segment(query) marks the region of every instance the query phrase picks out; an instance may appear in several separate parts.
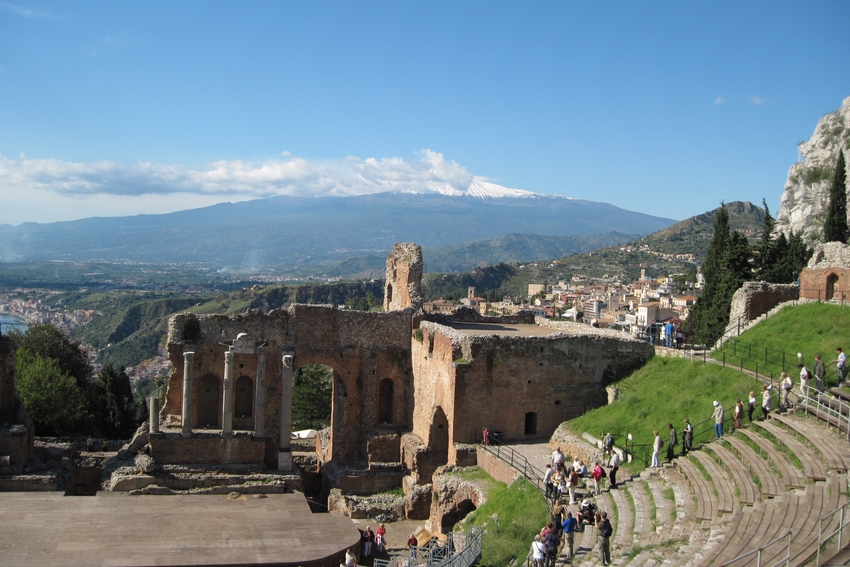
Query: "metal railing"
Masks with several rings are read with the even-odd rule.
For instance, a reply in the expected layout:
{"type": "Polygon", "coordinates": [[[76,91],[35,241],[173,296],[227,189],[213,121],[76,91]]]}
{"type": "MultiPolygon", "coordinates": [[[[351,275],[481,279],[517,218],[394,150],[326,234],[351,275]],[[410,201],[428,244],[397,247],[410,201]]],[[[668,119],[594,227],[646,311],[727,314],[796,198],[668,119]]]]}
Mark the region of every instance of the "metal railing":
{"type": "Polygon", "coordinates": [[[818,534],[818,546],[816,558],[815,567],[820,567],[821,551],[833,537],[838,536],[837,549],[842,549],[843,532],[844,528],[850,524],[850,514],[845,513],[850,505],[850,501],[841,506],[841,507],[820,519],[818,534]],[[835,514],[840,514],[839,526],[829,533],[824,536],[824,522],[828,522],[835,514]]]}
{"type": "Polygon", "coordinates": [[[542,471],[531,465],[523,455],[512,448],[495,439],[491,435],[488,439],[488,443],[486,445],[480,437],[477,442],[484,450],[492,454],[510,466],[518,472],[522,474],[525,479],[534,484],[544,497],[544,499],[546,494],[542,471]]]}
{"type": "Polygon", "coordinates": [[[406,550],[389,552],[389,559],[374,559],[373,563],[374,567],[470,567],[476,564],[480,559],[483,547],[483,528],[474,526],[465,533],[459,532],[450,532],[445,542],[435,539],[422,546],[414,546],[406,550]]]}
{"type": "Polygon", "coordinates": [[[798,396],[796,405],[808,413],[825,422],[828,428],[835,427],[839,434],[843,434],[846,440],[850,441],[850,403],[821,392],[814,387],[808,386],[801,390],[802,394],[798,396]]]}
{"type": "Polygon", "coordinates": [[[756,554],[757,556],[757,563],[756,567],[762,567],[762,555],[764,550],[783,540],[787,540],[786,551],[785,557],[774,563],[766,567],[776,567],[783,564],[787,566],[790,565],[791,547],[791,533],[790,531],[785,534],[776,538],[765,545],[738,556],[722,564],[721,567],[725,567],[756,554]]]}

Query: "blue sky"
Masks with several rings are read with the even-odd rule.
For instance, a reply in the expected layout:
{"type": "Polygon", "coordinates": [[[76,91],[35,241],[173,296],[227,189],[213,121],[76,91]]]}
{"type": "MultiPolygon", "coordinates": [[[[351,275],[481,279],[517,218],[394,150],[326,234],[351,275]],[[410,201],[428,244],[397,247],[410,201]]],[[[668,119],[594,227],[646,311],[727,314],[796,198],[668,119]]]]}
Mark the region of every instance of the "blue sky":
{"type": "Polygon", "coordinates": [[[498,2],[84,2],[0,2],[0,223],[47,222],[85,217],[163,212],[278,194],[354,194],[389,189],[416,190],[442,184],[461,189],[473,179],[540,193],[554,193],[616,204],[624,208],[677,219],[705,212],[725,201],[766,199],[775,216],[789,166],[797,160],[796,144],[810,137],[820,116],[835,110],[850,93],[849,2],[498,2]]]}

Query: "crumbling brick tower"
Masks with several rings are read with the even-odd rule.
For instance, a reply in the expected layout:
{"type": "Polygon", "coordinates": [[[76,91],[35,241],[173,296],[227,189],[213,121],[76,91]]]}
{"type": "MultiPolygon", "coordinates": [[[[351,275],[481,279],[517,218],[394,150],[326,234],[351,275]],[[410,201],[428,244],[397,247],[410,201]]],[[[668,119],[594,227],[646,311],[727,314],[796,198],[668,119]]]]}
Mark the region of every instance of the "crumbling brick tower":
{"type": "Polygon", "coordinates": [[[384,298],[384,311],[391,311],[400,310],[411,307],[418,312],[422,307],[421,282],[423,271],[423,260],[421,247],[413,243],[399,243],[394,245],[392,252],[388,256],[386,262],[386,278],[384,298]]]}

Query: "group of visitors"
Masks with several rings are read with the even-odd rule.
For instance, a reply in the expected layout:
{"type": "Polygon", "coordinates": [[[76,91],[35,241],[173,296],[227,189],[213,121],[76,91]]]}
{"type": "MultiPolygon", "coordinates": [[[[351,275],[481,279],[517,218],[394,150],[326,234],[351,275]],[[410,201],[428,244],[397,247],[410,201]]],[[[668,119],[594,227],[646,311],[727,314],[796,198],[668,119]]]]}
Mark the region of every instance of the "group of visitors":
{"type": "Polygon", "coordinates": [[[613,529],[605,511],[597,511],[595,504],[590,499],[584,498],[575,518],[572,511],[558,503],[553,507],[552,518],[535,538],[530,551],[534,567],[554,567],[562,547],[567,554],[566,560],[571,562],[575,554],[575,534],[583,532],[588,525],[597,528],[599,548],[599,558],[603,565],[608,565],[610,561],[610,538],[613,534],[613,529]]]}
{"type": "Polygon", "coordinates": [[[589,469],[582,459],[576,458],[570,467],[565,464],[564,456],[559,448],[554,451],[550,462],[546,464],[543,480],[546,498],[560,502],[565,493],[569,495],[569,505],[576,505],[576,498],[577,490],[581,485],[585,486],[592,482],[593,492],[597,495],[601,493],[603,479],[607,476],[611,487],[616,489],[616,474],[620,464],[620,457],[613,449],[613,437],[611,437],[610,448],[606,452],[611,457],[608,463],[610,469],[607,475],[600,461],[595,461],[592,468],[589,469]]]}

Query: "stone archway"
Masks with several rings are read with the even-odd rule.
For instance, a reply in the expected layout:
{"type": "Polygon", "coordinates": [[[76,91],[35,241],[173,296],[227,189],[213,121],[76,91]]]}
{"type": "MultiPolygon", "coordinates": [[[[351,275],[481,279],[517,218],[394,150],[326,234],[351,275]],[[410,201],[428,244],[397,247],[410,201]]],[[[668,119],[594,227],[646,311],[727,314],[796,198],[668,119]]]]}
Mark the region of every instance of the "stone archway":
{"type": "Polygon", "coordinates": [[[836,285],[839,279],[838,275],[834,273],[830,273],[826,278],[825,300],[828,301],[832,299],[835,294],[836,289],[836,285]]]}
{"type": "Polygon", "coordinates": [[[442,407],[438,406],[433,415],[430,429],[428,449],[435,457],[440,456],[437,460],[438,464],[446,464],[448,461],[449,435],[448,426],[448,420],[442,407]]]}
{"type": "Polygon", "coordinates": [[[220,419],[222,414],[221,387],[221,380],[217,375],[209,373],[202,376],[198,380],[196,389],[197,411],[196,426],[200,428],[216,429],[220,427],[220,419]]]}

